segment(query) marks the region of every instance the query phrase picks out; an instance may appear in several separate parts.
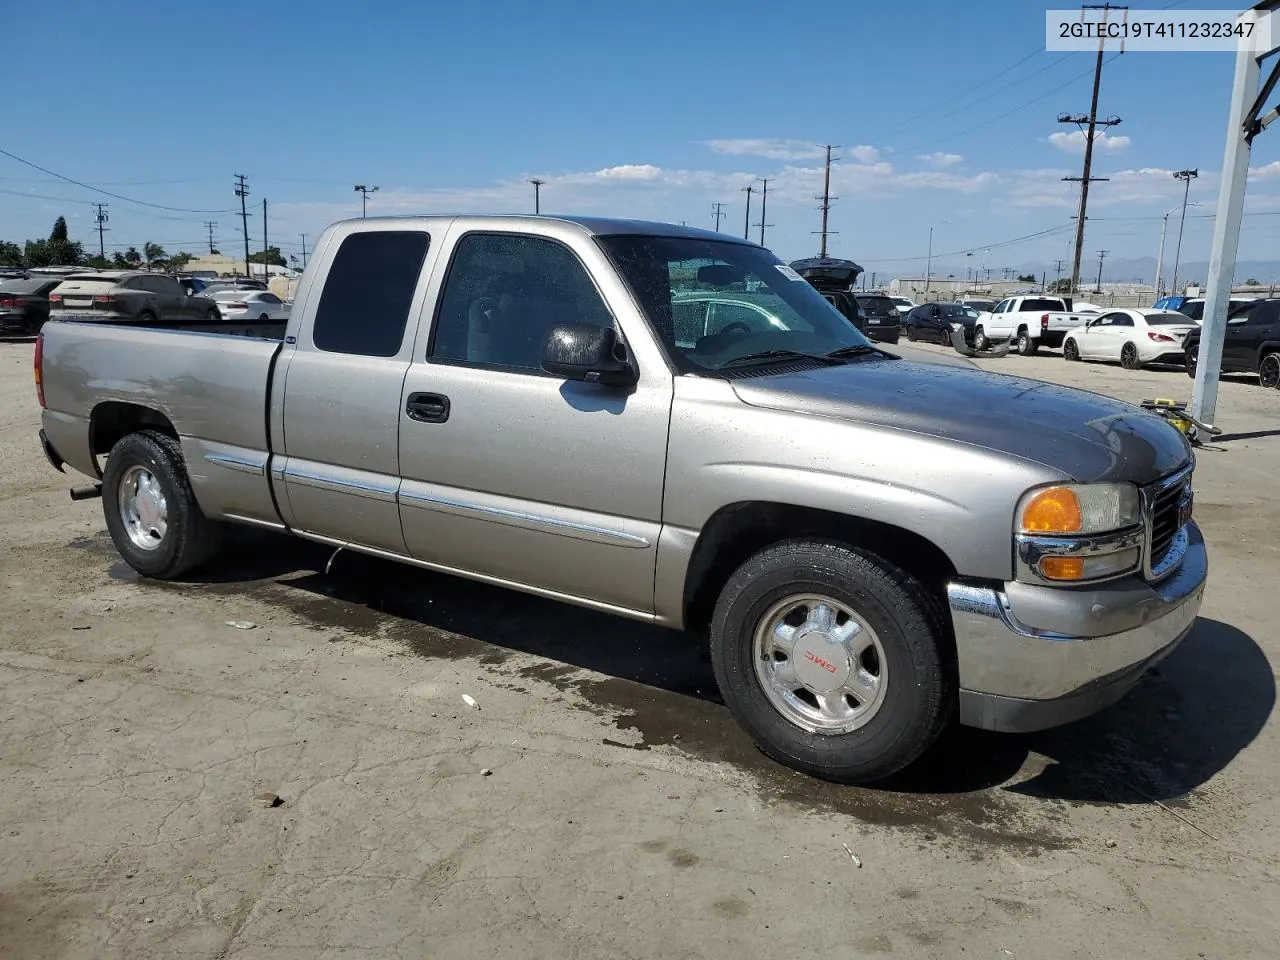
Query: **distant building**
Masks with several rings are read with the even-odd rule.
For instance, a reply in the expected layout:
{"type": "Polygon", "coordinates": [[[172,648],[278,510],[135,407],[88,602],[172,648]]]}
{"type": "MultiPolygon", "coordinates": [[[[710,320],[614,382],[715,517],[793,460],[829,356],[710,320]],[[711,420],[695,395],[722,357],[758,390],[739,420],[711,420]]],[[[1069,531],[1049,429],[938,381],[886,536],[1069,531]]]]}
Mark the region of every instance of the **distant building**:
{"type": "MultiPolygon", "coordinates": [[[[238,259],[221,254],[210,254],[194,258],[183,268],[182,272],[198,276],[220,277],[241,276],[251,276],[259,278],[263,277],[263,265],[259,263],[250,263],[247,272],[244,259],[238,259]]],[[[289,268],[276,265],[267,265],[269,276],[289,276],[292,272],[289,268]]]]}
{"type": "Polygon", "coordinates": [[[1021,292],[1039,292],[1039,285],[1013,280],[974,281],[963,278],[950,278],[930,277],[928,282],[922,277],[893,278],[885,289],[889,295],[906,297],[917,303],[932,301],[951,301],[967,296],[998,299],[1021,292]]]}

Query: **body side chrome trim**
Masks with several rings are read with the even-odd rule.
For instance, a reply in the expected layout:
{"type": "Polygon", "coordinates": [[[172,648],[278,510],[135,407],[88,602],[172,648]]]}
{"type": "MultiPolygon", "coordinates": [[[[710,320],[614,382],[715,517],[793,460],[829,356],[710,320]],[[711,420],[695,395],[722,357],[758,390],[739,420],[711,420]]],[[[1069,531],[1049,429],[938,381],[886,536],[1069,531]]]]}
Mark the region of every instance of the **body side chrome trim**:
{"type": "Polygon", "coordinates": [[[609,604],[574,595],[567,594],[493,576],[409,557],[398,553],[305,531],[295,530],[297,536],[315,542],[346,549],[436,572],[451,575],[564,602],[649,623],[662,622],[649,612],[609,604]]]}
{"type": "Polygon", "coordinates": [[[399,495],[402,505],[415,506],[422,504],[424,509],[444,508],[444,512],[498,522],[548,533],[635,549],[651,547],[650,539],[623,531],[519,511],[472,503],[437,495],[432,495],[401,489],[399,495]]]}
{"type": "Polygon", "coordinates": [[[343,492],[355,492],[382,501],[395,502],[399,483],[376,485],[368,482],[322,475],[302,470],[292,466],[286,466],[283,471],[283,480],[290,482],[296,482],[302,485],[327,490],[343,492]]]}
{"type": "Polygon", "coordinates": [[[266,476],[266,457],[260,462],[255,462],[248,459],[222,453],[205,453],[202,458],[208,462],[234,470],[259,476],[266,476]]]}

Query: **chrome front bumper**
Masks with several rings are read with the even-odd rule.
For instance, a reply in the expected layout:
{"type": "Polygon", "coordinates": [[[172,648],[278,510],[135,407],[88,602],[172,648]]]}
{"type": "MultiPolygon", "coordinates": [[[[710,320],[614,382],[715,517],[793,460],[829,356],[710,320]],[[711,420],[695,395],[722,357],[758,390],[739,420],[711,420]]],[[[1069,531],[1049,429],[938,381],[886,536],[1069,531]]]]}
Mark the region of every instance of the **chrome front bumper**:
{"type": "Polygon", "coordinates": [[[960,719],[963,724],[996,730],[1027,731],[1056,726],[1094,713],[1121,698],[1151,665],[1174,649],[1192,628],[1200,607],[1207,575],[1207,554],[1201,533],[1193,522],[1185,527],[1188,543],[1178,570],[1155,584],[1134,576],[1088,588],[1043,587],[1011,581],[1003,590],[956,583],[947,586],[957,646],[960,687],[960,719]]]}

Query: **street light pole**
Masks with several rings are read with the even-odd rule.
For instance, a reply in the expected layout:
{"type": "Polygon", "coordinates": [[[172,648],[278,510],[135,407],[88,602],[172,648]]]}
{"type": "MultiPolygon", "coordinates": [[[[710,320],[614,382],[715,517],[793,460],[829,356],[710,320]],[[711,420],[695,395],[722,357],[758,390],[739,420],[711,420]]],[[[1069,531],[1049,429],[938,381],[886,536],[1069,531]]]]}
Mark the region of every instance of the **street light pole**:
{"type": "Polygon", "coordinates": [[[749,238],[750,222],[751,199],[753,191],[753,184],[748,184],[741,189],[746,195],[746,204],[744,220],[744,240],[749,238]]]}
{"type": "Polygon", "coordinates": [[[535,215],[540,214],[540,187],[547,182],[543,179],[535,178],[530,178],[528,182],[533,185],[535,197],[535,215]]]}
{"type": "MultiPolygon", "coordinates": [[[[931,285],[932,240],[934,229],[934,225],[930,225],[929,230],[928,251],[925,284],[925,294],[927,299],[931,285]]],[[[940,222],[937,226],[948,224],[952,221],[948,219],[940,222]]]]}
{"type": "Polygon", "coordinates": [[[367,195],[373,192],[377,192],[380,188],[376,185],[369,187],[362,184],[354,185],[354,191],[362,194],[362,218],[367,216],[367,195]]]}
{"type": "Polygon", "coordinates": [[[1172,275],[1171,288],[1171,294],[1177,290],[1177,274],[1179,265],[1180,251],[1186,214],[1187,200],[1189,193],[1189,185],[1192,179],[1198,178],[1198,170],[1194,169],[1177,171],[1173,174],[1174,178],[1184,181],[1184,193],[1177,245],[1175,251],[1175,258],[1172,275]]]}

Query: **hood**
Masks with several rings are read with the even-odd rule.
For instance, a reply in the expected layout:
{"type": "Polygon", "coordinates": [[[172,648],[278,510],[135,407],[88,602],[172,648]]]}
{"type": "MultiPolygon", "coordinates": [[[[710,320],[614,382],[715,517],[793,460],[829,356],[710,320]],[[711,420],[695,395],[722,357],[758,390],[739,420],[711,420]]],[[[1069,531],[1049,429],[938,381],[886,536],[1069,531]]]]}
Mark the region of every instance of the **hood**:
{"type": "Polygon", "coordinates": [[[1077,481],[1124,480],[1145,485],[1186,464],[1191,450],[1183,435],[1159,417],[1125,403],[1077,389],[969,368],[892,359],[863,361],[842,366],[730,381],[741,401],[756,406],[836,418],[962,442],[1043,464],[1077,481]]]}

